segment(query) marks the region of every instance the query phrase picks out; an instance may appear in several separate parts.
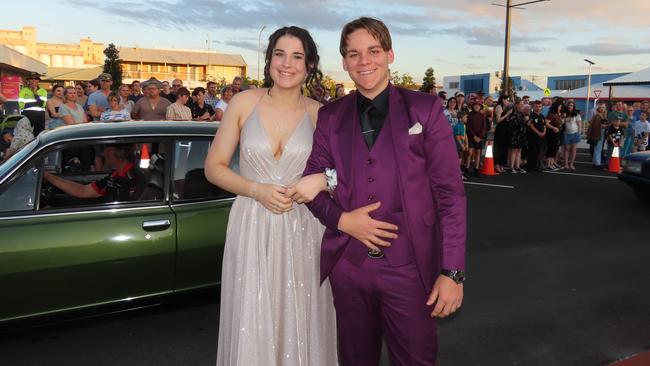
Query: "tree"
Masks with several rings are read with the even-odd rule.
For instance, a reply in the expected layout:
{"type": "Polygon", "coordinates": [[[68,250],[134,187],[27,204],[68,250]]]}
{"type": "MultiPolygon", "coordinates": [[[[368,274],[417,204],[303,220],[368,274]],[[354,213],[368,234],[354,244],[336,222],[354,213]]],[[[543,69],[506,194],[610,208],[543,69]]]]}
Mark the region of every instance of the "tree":
{"type": "Polygon", "coordinates": [[[434,69],[431,67],[425,71],[425,75],[423,79],[423,83],[420,89],[420,91],[428,93],[431,89],[435,88],[435,84],[436,82],[434,74],[434,69]]]}
{"type": "Polygon", "coordinates": [[[336,92],[336,81],[333,79],[328,75],[324,75],[321,83],[326,94],[330,97],[334,97],[336,92]]]}
{"type": "Polygon", "coordinates": [[[103,68],[103,72],[111,74],[113,82],[112,88],[115,92],[122,83],[122,74],[121,63],[122,61],[119,57],[119,52],[113,43],[110,43],[107,48],[103,52],[106,57],[105,62],[103,68]]]}
{"type": "Polygon", "coordinates": [[[417,86],[414,81],[412,76],[411,75],[407,73],[400,75],[398,71],[395,71],[391,73],[391,80],[394,85],[397,86],[413,90],[417,88],[417,86]]]}
{"type": "Polygon", "coordinates": [[[247,76],[243,81],[243,85],[246,89],[249,85],[254,85],[258,87],[262,87],[263,81],[262,81],[250,78],[252,77],[247,76]]]}

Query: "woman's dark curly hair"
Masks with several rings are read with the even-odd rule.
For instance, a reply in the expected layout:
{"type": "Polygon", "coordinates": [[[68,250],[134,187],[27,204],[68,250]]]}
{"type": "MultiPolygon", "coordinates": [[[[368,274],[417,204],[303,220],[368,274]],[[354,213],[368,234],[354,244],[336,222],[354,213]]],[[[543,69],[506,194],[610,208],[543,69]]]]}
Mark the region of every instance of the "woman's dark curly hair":
{"type": "Polygon", "coordinates": [[[269,41],[265,56],[264,79],[264,87],[271,87],[274,83],[270,76],[270,64],[273,52],[279,39],[283,36],[288,35],[298,38],[301,42],[303,46],[305,54],[305,63],[307,74],[304,86],[308,88],[313,85],[320,85],[323,77],[318,65],[320,60],[315,42],[307,30],[294,26],[279,28],[269,37],[269,41]]]}

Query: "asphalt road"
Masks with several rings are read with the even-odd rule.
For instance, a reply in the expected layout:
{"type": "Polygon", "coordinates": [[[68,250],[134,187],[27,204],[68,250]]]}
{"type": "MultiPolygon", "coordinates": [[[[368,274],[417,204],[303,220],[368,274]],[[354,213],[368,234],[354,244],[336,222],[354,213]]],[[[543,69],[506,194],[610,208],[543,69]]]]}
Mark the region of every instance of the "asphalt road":
{"type": "MultiPolygon", "coordinates": [[[[466,184],[469,206],[468,281],[465,286],[465,301],[462,310],[451,318],[440,323],[440,366],[489,365],[606,365],[616,360],[650,349],[650,206],[639,203],[630,189],[611,175],[592,170],[588,164],[578,164],[578,171],[570,174],[546,173],[473,178],[466,184]]],[[[0,338],[0,366],[64,365],[68,366],[139,365],[213,365],[215,361],[218,315],[218,301],[196,301],[192,302],[7,334],[0,338]]],[[[389,365],[385,358],[381,365],[389,365]]]]}

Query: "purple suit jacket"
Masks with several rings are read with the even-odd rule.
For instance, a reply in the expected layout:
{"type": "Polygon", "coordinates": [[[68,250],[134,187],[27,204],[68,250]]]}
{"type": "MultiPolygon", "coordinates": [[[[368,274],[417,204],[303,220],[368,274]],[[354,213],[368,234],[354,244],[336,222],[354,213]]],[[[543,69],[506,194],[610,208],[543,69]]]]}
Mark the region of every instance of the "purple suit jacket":
{"type": "MultiPolygon", "coordinates": [[[[402,204],[407,220],[407,232],[415,253],[417,266],[427,292],[431,289],[442,268],[449,269],[465,269],[466,217],[466,199],[452,130],[444,114],[438,97],[389,85],[389,109],[390,127],[381,132],[392,134],[398,171],[386,171],[380,181],[399,183],[402,204]],[[420,134],[410,134],[409,129],[418,123],[423,127],[420,134]]],[[[354,124],[359,124],[356,95],[351,94],[319,109],[317,127],[314,134],[312,152],[307,163],[304,175],[323,172],[325,168],[336,168],[338,183],[333,199],[323,191],[307,206],[326,228],[322,243],[320,268],[321,280],[325,279],[341,257],[347,245],[364,245],[336,229],[342,213],[351,211],[362,206],[363,199],[357,199],[353,180],[355,165],[352,157],[357,148],[366,148],[353,138],[354,124]]]]}

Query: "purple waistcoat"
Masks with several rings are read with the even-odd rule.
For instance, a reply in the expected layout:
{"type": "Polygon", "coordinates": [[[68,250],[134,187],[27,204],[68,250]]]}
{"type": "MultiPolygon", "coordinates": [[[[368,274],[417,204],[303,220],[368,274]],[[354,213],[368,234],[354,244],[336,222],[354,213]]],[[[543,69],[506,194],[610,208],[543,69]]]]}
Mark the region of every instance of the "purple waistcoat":
{"type": "MultiPolygon", "coordinates": [[[[408,237],[403,206],[401,201],[400,186],[397,178],[398,170],[390,124],[390,118],[387,117],[381,132],[374,143],[373,148],[369,151],[363,137],[358,122],[354,128],[354,139],[356,146],[354,157],[354,188],[357,193],[356,207],[361,207],[377,202],[381,202],[380,208],[370,214],[374,219],[391,223],[397,225],[399,229],[397,232],[398,238],[385,240],[391,243],[390,247],[382,249],[389,264],[393,266],[399,266],[413,262],[415,258],[412,244],[408,237]],[[387,179],[391,183],[386,183],[387,179]]],[[[354,238],[342,256],[359,267],[365,259],[369,259],[367,247],[354,238]]]]}

